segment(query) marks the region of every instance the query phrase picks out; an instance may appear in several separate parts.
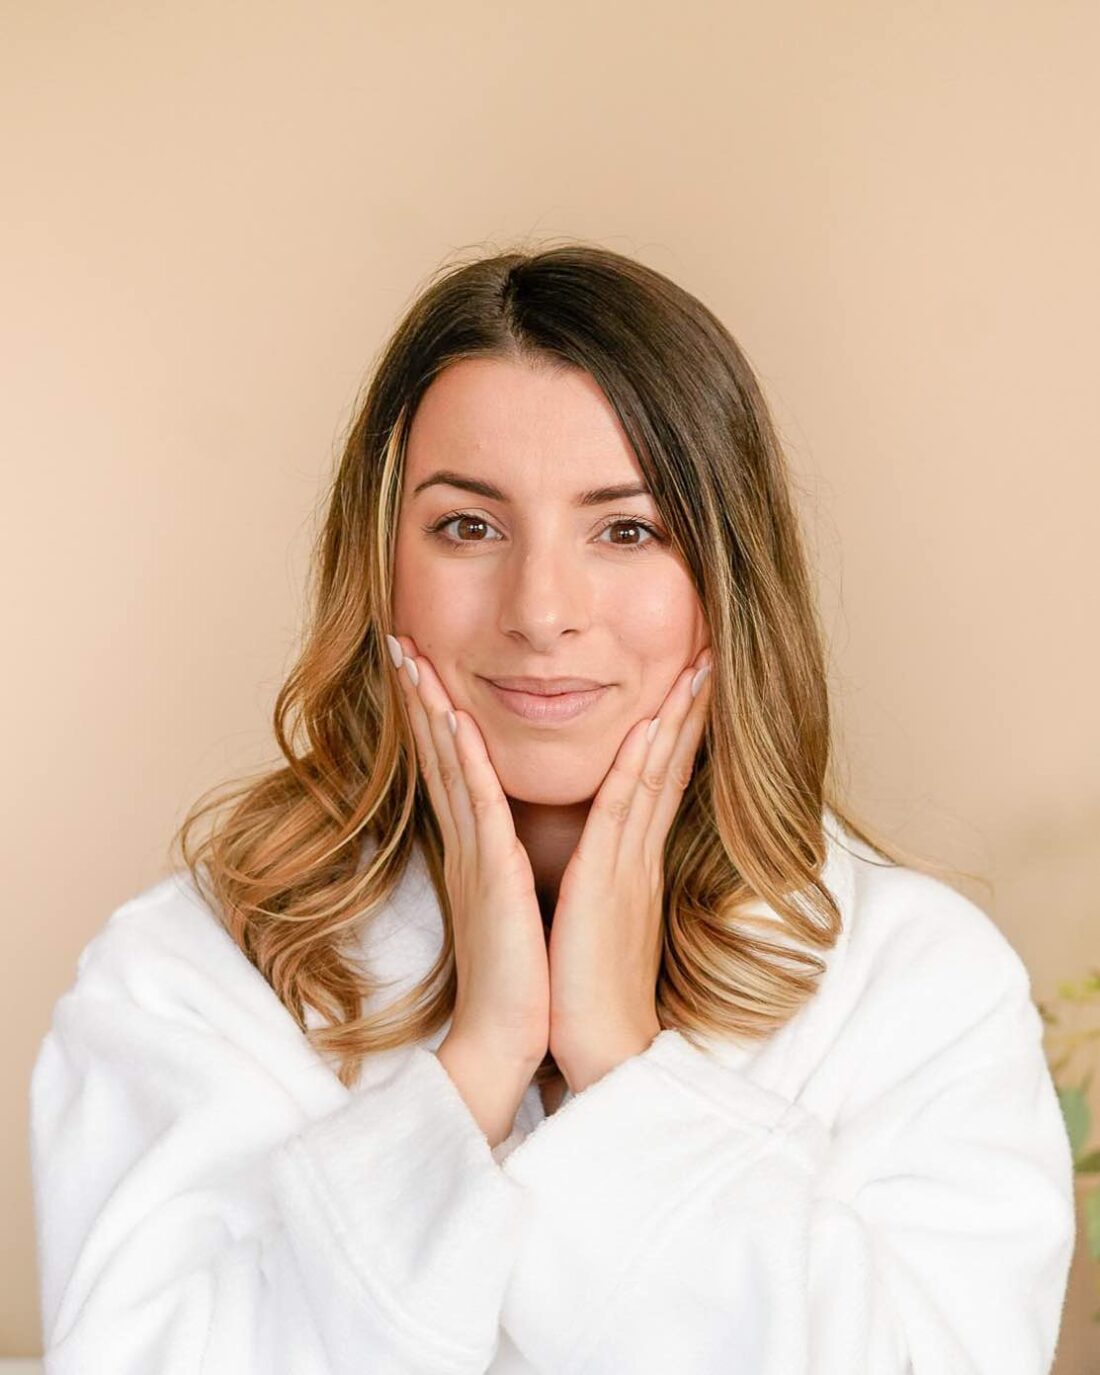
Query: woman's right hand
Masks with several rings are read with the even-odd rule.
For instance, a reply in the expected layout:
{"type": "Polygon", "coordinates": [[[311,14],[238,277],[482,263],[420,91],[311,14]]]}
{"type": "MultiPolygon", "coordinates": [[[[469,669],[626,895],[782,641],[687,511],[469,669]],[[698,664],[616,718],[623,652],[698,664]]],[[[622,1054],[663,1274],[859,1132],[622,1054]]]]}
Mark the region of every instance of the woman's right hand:
{"type": "Polygon", "coordinates": [[[549,970],[545,936],[529,857],[515,831],[510,807],[473,716],[455,710],[429,660],[419,655],[411,638],[386,636],[392,661],[401,653],[399,678],[416,746],[419,763],[444,841],[444,870],[452,919],[457,979],[456,1003],[448,1036],[501,1062],[533,1070],[543,1061],[549,1045],[549,970]],[[453,736],[448,725],[447,713],[452,712],[458,729],[453,736]]]}

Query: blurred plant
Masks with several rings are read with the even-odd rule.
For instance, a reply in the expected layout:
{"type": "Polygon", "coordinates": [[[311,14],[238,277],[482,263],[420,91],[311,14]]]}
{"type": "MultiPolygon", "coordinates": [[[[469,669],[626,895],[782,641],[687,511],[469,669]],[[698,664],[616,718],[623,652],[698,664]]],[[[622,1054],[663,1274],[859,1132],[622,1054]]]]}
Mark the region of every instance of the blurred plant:
{"type": "MultiPolygon", "coordinates": [[[[1094,1055],[1083,1079],[1076,1085],[1066,1085],[1059,1080],[1069,1063],[1083,1046],[1100,1040],[1100,1025],[1082,1030],[1048,1032],[1048,1039],[1058,1052],[1049,1062],[1071,1147],[1075,1176],[1100,1176],[1100,1147],[1087,1148],[1092,1124],[1087,1094],[1095,1067],[1094,1055]]],[[[1100,1185],[1083,1193],[1081,1200],[1081,1219],[1089,1256],[1100,1262],[1100,1185]]],[[[1058,998],[1066,1003],[1081,1005],[1100,1003],[1100,969],[1093,969],[1080,983],[1064,982],[1058,986],[1058,998]]],[[[1036,1005],[1045,1027],[1059,1026],[1059,1019],[1046,1004],[1037,1001],[1036,1005]]],[[[1092,1314],[1092,1322],[1100,1322],[1100,1308],[1092,1314]]],[[[1100,1273],[1097,1274],[1097,1290],[1100,1294],[1100,1273]]]]}

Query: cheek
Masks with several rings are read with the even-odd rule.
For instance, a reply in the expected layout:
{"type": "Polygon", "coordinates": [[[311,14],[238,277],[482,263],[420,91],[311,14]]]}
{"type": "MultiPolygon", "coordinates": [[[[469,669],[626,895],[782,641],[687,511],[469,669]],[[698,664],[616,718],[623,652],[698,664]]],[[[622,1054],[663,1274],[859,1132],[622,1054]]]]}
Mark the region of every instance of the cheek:
{"type": "Polygon", "coordinates": [[[403,554],[399,546],[395,559],[393,595],[393,620],[397,633],[407,635],[415,641],[418,649],[435,661],[438,655],[441,667],[451,657],[462,654],[462,647],[471,645],[477,624],[484,621],[485,594],[468,579],[456,578],[453,570],[443,560],[417,557],[415,553],[403,554]]]}
{"type": "Polygon", "coordinates": [[[698,600],[691,585],[680,579],[661,578],[647,579],[639,577],[625,596],[620,588],[614,599],[609,599],[605,611],[606,619],[621,647],[640,662],[652,661],[655,670],[667,662],[680,661],[680,666],[692,656],[692,649],[698,634],[698,600]]]}

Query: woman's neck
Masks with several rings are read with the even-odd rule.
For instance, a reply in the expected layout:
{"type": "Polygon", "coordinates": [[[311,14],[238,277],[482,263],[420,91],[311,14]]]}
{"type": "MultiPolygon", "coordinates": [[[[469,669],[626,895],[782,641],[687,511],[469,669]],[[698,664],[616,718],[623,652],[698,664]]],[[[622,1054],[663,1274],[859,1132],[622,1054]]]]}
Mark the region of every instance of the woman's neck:
{"type": "Polygon", "coordinates": [[[556,903],[562,875],[580,839],[590,807],[590,801],[567,805],[550,805],[526,802],[509,798],[517,837],[527,852],[531,865],[544,925],[549,926],[556,903]]]}

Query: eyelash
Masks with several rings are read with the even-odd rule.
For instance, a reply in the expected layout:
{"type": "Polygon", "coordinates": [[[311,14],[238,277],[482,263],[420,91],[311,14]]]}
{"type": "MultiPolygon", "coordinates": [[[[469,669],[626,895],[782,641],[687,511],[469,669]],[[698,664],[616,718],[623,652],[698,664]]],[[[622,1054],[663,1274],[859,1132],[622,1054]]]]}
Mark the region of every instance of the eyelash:
{"type": "MultiPolygon", "coordinates": [[[[436,523],[424,527],[425,532],[434,536],[450,547],[467,547],[482,543],[491,543],[495,541],[482,540],[462,541],[442,533],[445,527],[457,520],[463,518],[488,525],[492,524],[485,518],[466,511],[456,511],[443,516],[436,523]]],[[[610,518],[601,529],[599,533],[618,525],[635,525],[649,533],[652,539],[633,545],[611,545],[610,547],[630,553],[639,552],[655,544],[667,544],[667,539],[660,530],[647,521],[637,517],[619,517],[610,518]]]]}

